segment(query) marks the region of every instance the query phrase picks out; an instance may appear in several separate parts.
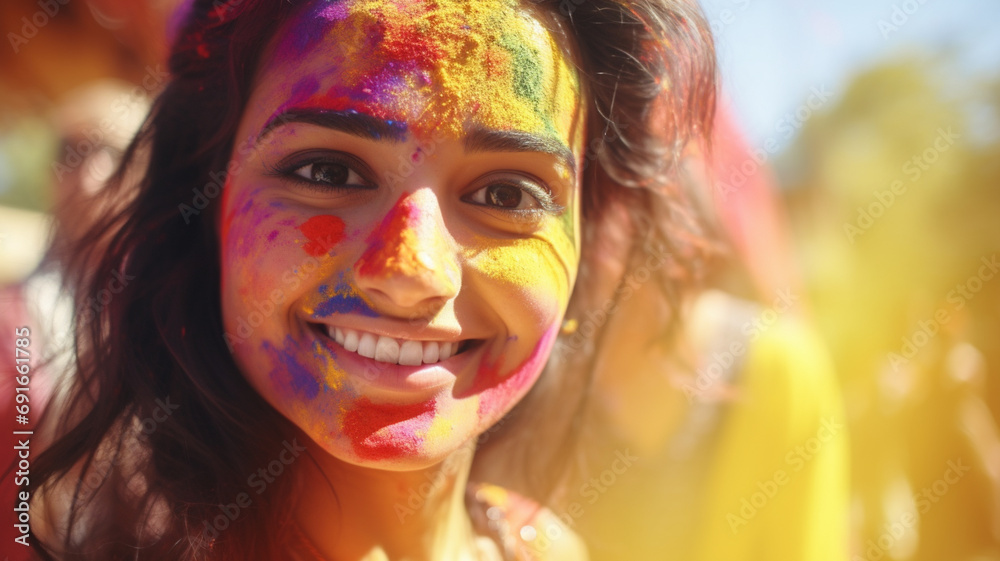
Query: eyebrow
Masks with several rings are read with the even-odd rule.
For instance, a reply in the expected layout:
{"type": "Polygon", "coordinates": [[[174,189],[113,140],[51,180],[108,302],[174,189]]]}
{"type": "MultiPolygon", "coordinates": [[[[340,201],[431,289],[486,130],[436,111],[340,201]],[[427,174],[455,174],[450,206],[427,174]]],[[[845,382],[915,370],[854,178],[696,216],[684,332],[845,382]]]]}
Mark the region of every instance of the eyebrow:
{"type": "Polygon", "coordinates": [[[293,108],[282,112],[269,119],[257,136],[257,144],[269,133],[279,127],[294,123],[300,123],[311,124],[335,130],[374,141],[390,141],[396,143],[404,141],[407,135],[407,126],[401,122],[381,119],[352,110],[343,111],[311,108],[293,108]]]}
{"type": "MultiPolygon", "coordinates": [[[[311,124],[339,131],[373,141],[389,141],[395,143],[403,142],[408,134],[407,124],[397,121],[385,120],[352,110],[343,111],[313,108],[293,108],[282,112],[269,119],[256,137],[257,144],[274,129],[294,123],[311,124]]],[[[500,131],[481,128],[474,128],[467,136],[464,142],[464,147],[467,152],[526,152],[550,154],[562,160],[575,178],[576,170],[576,160],[570,148],[556,139],[519,131],[500,131]]]]}
{"type": "Polygon", "coordinates": [[[471,131],[465,140],[464,147],[467,152],[533,152],[549,154],[557,157],[563,161],[575,178],[576,171],[575,158],[569,147],[556,139],[518,131],[500,131],[478,128],[471,131]]]}

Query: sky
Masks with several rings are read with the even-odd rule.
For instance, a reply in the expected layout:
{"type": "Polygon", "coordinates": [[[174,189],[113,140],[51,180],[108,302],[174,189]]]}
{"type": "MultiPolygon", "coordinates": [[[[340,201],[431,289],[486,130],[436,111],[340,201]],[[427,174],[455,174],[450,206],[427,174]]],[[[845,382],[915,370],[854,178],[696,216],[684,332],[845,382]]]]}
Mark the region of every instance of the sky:
{"type": "Polygon", "coordinates": [[[952,53],[958,62],[959,81],[978,75],[1000,76],[1000,0],[848,0],[823,2],[798,0],[701,0],[716,37],[723,87],[751,144],[761,146],[769,138],[785,146],[795,137],[778,132],[783,116],[800,108],[812,96],[813,106],[835,103],[852,76],[885,60],[913,53],[932,55],[952,53]]]}

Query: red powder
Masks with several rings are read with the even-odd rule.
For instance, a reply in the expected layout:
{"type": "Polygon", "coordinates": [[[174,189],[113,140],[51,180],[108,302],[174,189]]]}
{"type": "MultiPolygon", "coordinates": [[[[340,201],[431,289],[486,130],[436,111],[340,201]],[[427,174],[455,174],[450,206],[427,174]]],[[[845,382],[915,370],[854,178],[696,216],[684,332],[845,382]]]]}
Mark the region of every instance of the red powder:
{"type": "Polygon", "coordinates": [[[436,403],[432,401],[407,405],[373,403],[367,398],[360,398],[344,416],[343,423],[344,434],[351,440],[355,451],[360,458],[371,460],[380,460],[400,457],[417,453],[423,440],[417,433],[426,431],[434,417],[436,403]]]}
{"type": "Polygon", "coordinates": [[[389,32],[380,46],[385,53],[387,59],[395,61],[411,61],[417,63],[421,67],[425,68],[438,61],[442,60],[445,54],[442,48],[440,39],[414,26],[402,24],[389,32]]]}
{"type": "Polygon", "coordinates": [[[344,222],[338,217],[327,215],[319,215],[312,218],[297,228],[305,235],[309,242],[302,247],[310,256],[322,256],[329,252],[331,248],[344,238],[344,222]]]}

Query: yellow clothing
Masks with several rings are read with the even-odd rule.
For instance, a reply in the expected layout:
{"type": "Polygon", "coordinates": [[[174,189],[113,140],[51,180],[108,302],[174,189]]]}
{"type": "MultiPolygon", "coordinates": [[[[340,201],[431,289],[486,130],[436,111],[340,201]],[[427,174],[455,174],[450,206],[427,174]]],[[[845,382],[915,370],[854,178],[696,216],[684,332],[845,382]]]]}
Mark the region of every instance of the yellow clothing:
{"type": "Polygon", "coordinates": [[[848,517],[849,473],[847,424],[832,363],[820,339],[799,321],[793,319],[781,319],[751,342],[738,383],[738,398],[727,413],[706,485],[696,559],[700,561],[843,561],[848,559],[848,517]]]}
{"type": "MultiPolygon", "coordinates": [[[[727,296],[711,298],[712,305],[698,310],[699,328],[692,321],[687,328],[706,336],[692,339],[702,362],[693,368],[700,375],[685,390],[683,421],[653,446],[644,432],[661,433],[654,425],[657,415],[633,410],[625,421],[605,404],[614,387],[597,389],[594,431],[584,444],[589,472],[576,488],[570,489],[569,505],[564,510],[588,545],[593,561],[846,561],[848,557],[848,436],[835,370],[823,344],[813,332],[789,313],[781,316],[727,296]],[[631,459],[626,469],[614,462],[623,455],[631,459]],[[734,347],[739,353],[726,358],[719,358],[734,347]],[[644,417],[648,419],[646,427],[631,421],[644,417]]],[[[617,370],[607,381],[639,384],[638,391],[652,391],[656,372],[630,378],[617,370]]],[[[679,403],[665,395],[660,403],[679,403]]]]}

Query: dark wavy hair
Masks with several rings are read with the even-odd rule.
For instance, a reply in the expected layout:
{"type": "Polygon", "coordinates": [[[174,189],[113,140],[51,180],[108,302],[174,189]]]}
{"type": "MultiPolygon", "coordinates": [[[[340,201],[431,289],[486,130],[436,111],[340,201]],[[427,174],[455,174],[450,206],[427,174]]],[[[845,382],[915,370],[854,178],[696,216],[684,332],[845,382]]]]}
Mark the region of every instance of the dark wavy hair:
{"type": "MultiPolygon", "coordinates": [[[[68,283],[78,304],[75,320],[75,373],[44,419],[54,441],[33,463],[32,486],[48,516],[48,530],[32,542],[43,559],[277,559],[288,536],[289,494],[295,491],[294,477],[279,478],[222,533],[205,530],[223,506],[245,491],[244,479],[275,457],[291,424],[265,402],[241,375],[223,339],[216,209],[236,131],[266,44],[303,2],[283,0],[194,0],[168,59],[171,78],[156,100],[144,125],[125,153],[123,164],[101,195],[106,214],[74,247],[66,266],[68,283]]],[[[583,178],[584,255],[573,302],[584,302],[594,280],[586,244],[614,224],[600,218],[611,200],[624,202],[636,232],[631,255],[654,248],[671,256],[657,278],[667,300],[675,304],[697,274],[709,245],[674,172],[685,144],[709,129],[715,98],[715,65],[710,32],[694,0],[533,0],[574,43],[589,94],[588,166],[583,178]]],[[[583,402],[593,345],[575,356],[576,396],[564,404],[575,412],[583,402]]],[[[546,458],[550,467],[525,466],[549,474],[557,473],[566,451],[558,447],[546,458]]],[[[558,480],[548,476],[538,481],[541,495],[558,480]]],[[[513,421],[490,444],[516,433],[513,421]]]]}

